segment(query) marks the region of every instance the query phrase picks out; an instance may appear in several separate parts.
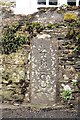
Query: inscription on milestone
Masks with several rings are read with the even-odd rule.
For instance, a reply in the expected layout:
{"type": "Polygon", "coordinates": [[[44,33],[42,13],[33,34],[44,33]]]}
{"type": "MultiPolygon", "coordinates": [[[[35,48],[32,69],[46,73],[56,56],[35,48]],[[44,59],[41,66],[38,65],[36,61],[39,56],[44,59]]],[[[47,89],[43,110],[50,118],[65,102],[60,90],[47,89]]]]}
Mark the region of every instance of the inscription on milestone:
{"type": "Polygon", "coordinates": [[[34,38],[32,41],[32,67],[31,84],[31,102],[34,104],[48,104],[55,103],[56,93],[56,88],[57,72],[57,40],[54,39],[56,38],[51,38],[47,36],[49,35],[43,35],[46,36],[45,38],[39,37],[34,38]]]}

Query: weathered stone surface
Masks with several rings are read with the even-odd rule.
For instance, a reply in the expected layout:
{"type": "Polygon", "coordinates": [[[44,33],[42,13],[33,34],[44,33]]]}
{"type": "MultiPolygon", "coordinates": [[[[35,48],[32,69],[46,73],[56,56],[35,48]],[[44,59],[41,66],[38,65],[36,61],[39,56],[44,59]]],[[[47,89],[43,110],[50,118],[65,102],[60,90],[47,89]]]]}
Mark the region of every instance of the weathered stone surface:
{"type": "Polygon", "coordinates": [[[52,104],[52,103],[54,104],[56,100],[56,90],[57,74],[58,74],[57,67],[57,40],[54,38],[51,39],[49,34],[44,34],[40,36],[39,37],[33,38],[32,43],[32,68],[31,85],[31,103],[34,104],[52,104]]]}
{"type": "MultiPolygon", "coordinates": [[[[57,64],[59,68],[59,75],[58,73],[59,79],[60,93],[64,92],[63,91],[63,87],[61,85],[62,83],[66,85],[66,84],[70,86],[74,91],[76,87],[72,85],[72,80],[77,80],[79,81],[80,76],[76,78],[76,74],[80,74],[80,68],[79,64],[80,59],[80,55],[77,56],[76,53],[73,57],[73,52],[74,48],[76,48],[75,44],[75,40],[69,38],[65,39],[65,38],[68,33],[68,24],[66,24],[63,20],[64,13],[59,13],[62,12],[62,8],[61,11],[56,8],[50,8],[45,10],[44,8],[36,14],[28,16],[19,16],[13,15],[10,12],[9,8],[5,7],[7,8],[0,8],[2,12],[2,14],[0,11],[1,16],[0,19],[1,21],[3,16],[3,25],[4,29],[7,25],[14,23],[16,22],[14,21],[21,21],[22,26],[21,29],[24,33],[28,32],[24,30],[25,26],[24,25],[27,21],[32,22],[41,22],[45,27],[43,31],[38,35],[37,34],[36,30],[32,30],[34,35],[29,38],[31,41],[32,37],[35,37],[32,44],[34,43],[34,41],[38,42],[39,44],[37,44],[35,49],[35,46],[33,46],[33,50],[38,49],[40,49],[34,52],[34,56],[38,58],[33,62],[36,64],[32,64],[32,70],[34,69],[35,71],[33,71],[32,74],[36,79],[30,79],[31,61],[30,46],[25,44],[22,50],[20,47],[20,50],[15,53],[9,54],[11,55],[0,54],[0,85],[2,82],[3,94],[3,102],[11,100],[11,104],[12,103],[16,101],[24,101],[25,103],[30,102],[30,98],[31,98],[31,102],[35,103],[35,101],[38,103],[49,103],[49,101],[53,102],[54,104],[56,95],[54,91],[55,85],[56,85],[55,81],[57,82],[54,75],[51,78],[52,72],[51,74],[52,70],[56,72],[55,69],[54,63],[56,63],[53,59],[53,67],[51,67],[52,61],[49,46],[51,43],[54,47],[55,45],[55,41],[54,44],[51,42],[54,41],[54,37],[58,39],[58,57],[59,65],[57,64]],[[41,57],[42,53],[38,52],[43,49],[45,47],[49,51],[46,53],[41,57]],[[53,24],[54,28],[52,29],[48,29],[47,27],[48,23],[53,24]],[[42,69],[46,71],[42,74],[44,75],[37,74],[37,73],[41,73],[40,69],[42,69]],[[42,48],[38,48],[40,43],[41,46],[41,39],[43,44],[42,48]],[[30,90],[33,90],[34,93],[33,97],[30,90]],[[40,60],[41,59],[42,59],[42,64],[44,65],[41,65],[40,60]],[[50,71],[46,69],[50,66],[50,71]],[[46,66],[47,61],[48,62],[48,66],[46,68],[46,66]],[[41,81],[39,81],[38,77],[36,76],[40,76],[39,77],[41,81]],[[36,95],[38,99],[38,101],[36,101],[36,100],[36,95]],[[41,68],[37,69],[40,65],[41,68]],[[30,86],[30,82],[31,84],[33,86],[30,86]],[[35,94],[35,89],[37,91],[35,94]],[[35,52],[37,52],[36,56],[35,52]],[[34,87],[34,88],[31,87],[35,86],[34,87]],[[47,59],[48,61],[45,60],[47,59]],[[38,96],[41,95],[40,97],[38,96]]],[[[78,82],[77,86],[80,91],[80,82],[78,82]]],[[[66,9],[66,13],[69,10],[71,9],[66,9]]],[[[78,12],[77,8],[75,12],[78,12]]],[[[2,95],[2,93],[1,95],[0,93],[0,98],[2,95]]],[[[0,48],[2,47],[0,44],[0,48]]],[[[72,8],[71,11],[73,11],[72,8]]],[[[77,28],[76,31],[78,30],[77,28]]],[[[1,93],[1,89],[0,92],[1,93]]]]}
{"type": "Polygon", "coordinates": [[[55,23],[59,23],[62,22],[63,18],[62,15],[57,13],[56,11],[54,12],[48,9],[48,10],[45,11],[47,12],[42,11],[44,12],[39,12],[38,15],[34,16],[34,17],[33,21],[37,21],[43,23],[44,24],[53,23],[51,24],[55,23]],[[50,19],[49,20],[49,18],[50,18],[50,19]]]}
{"type": "MultiPolygon", "coordinates": [[[[27,92],[27,90],[29,87],[29,81],[27,81],[27,69],[29,74],[30,74],[28,68],[29,70],[28,59],[29,49],[25,47],[27,47],[28,46],[23,46],[21,50],[20,48],[16,53],[13,53],[8,55],[2,54],[4,55],[0,54],[0,80],[0,81],[2,84],[2,88],[3,92],[1,96],[2,96],[3,100],[3,102],[8,101],[12,101],[12,103],[16,101],[21,102],[24,100],[25,92],[27,93],[25,94],[29,94],[29,92],[27,92]]],[[[27,95],[28,99],[30,98],[27,95]]]]}

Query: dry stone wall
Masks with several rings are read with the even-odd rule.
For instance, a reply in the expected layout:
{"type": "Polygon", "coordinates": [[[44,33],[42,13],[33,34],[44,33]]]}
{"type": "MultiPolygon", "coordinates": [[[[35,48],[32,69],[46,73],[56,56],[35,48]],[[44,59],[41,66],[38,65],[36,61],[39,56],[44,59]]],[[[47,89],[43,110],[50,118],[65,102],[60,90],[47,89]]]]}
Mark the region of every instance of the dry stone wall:
{"type": "Polygon", "coordinates": [[[0,69],[1,73],[2,81],[0,81],[1,84],[2,82],[2,101],[5,102],[3,101],[12,102],[10,103],[15,102],[23,102],[23,101],[26,95],[27,97],[26,101],[30,102],[29,101],[29,95],[28,97],[29,91],[29,83],[30,79],[28,74],[27,72],[29,68],[29,57],[30,51],[29,46],[24,46],[23,48],[19,50],[15,53],[9,54],[11,55],[0,55],[1,59],[0,69]]]}
{"type": "MultiPolygon", "coordinates": [[[[0,54],[0,70],[1,74],[0,89],[0,94],[1,92],[1,86],[2,88],[2,93],[0,96],[2,96],[2,102],[15,103],[15,102],[22,103],[22,102],[29,103],[36,103],[36,98],[35,100],[36,95],[38,100],[37,103],[43,102],[41,103],[44,103],[42,98],[47,99],[46,102],[47,105],[47,100],[53,102],[57,100],[61,102],[62,101],[63,103],[63,99],[61,95],[61,94],[64,90],[63,85],[65,86],[67,85],[72,89],[73,93],[73,97],[72,101],[73,103],[78,99],[78,95],[80,88],[80,87],[72,85],[72,80],[79,80],[80,71],[80,67],[79,63],[80,59],[80,55],[72,54],[72,52],[76,46],[74,43],[73,39],[69,39],[65,37],[68,33],[68,28],[67,23],[65,23],[63,19],[64,13],[65,12],[62,8],[61,10],[56,8],[57,9],[43,9],[39,12],[31,16],[25,17],[23,22],[30,18],[32,19],[28,22],[40,22],[42,23],[44,27],[40,29],[39,28],[38,34],[35,28],[34,30],[31,25],[27,28],[31,31],[29,31],[31,43],[30,45],[23,45],[16,53],[12,53],[8,55],[3,54],[0,54]],[[39,76],[41,73],[39,67],[43,70],[45,66],[45,68],[44,72],[46,71],[46,75],[44,76],[39,76]],[[44,50],[44,47],[47,51],[44,55],[40,54],[39,55],[40,51],[38,50],[44,50]],[[50,50],[50,45],[55,50],[50,50]],[[42,65],[40,62],[39,64],[41,57],[42,59],[42,65]],[[37,78],[42,77],[41,81],[37,78]],[[47,67],[45,61],[47,58],[47,67]],[[57,64],[57,69],[55,66],[56,62],[57,64]],[[46,69],[50,68],[50,72],[46,69]],[[42,92],[41,95],[43,96],[40,96],[40,92],[42,92]],[[51,66],[52,64],[52,60],[53,62],[53,66],[51,66]],[[45,78],[45,82],[44,82],[43,78],[45,78]],[[38,48],[42,46],[43,44],[42,48],[38,48]],[[55,76],[56,72],[58,74],[55,76]],[[54,53],[55,54],[57,55],[55,57],[54,53]],[[56,59],[57,60],[53,60],[51,59],[56,59]],[[57,87],[55,89],[54,85],[55,86],[57,87]],[[54,90],[55,91],[57,92],[55,94],[54,90]],[[53,76],[51,72],[53,72],[53,76]],[[46,88],[46,84],[47,82],[47,86],[46,88]],[[46,95],[45,95],[45,91],[46,91],[46,95]],[[45,96],[49,96],[47,97],[49,98],[45,97],[45,96]],[[32,61],[31,59],[32,56],[32,61]],[[38,76],[37,75],[38,72],[38,76]]],[[[77,15],[79,11],[74,10],[77,15]]],[[[25,32],[26,29],[25,26],[23,26],[25,32]]],[[[16,16],[17,18],[20,16],[16,16]]],[[[40,26],[36,27],[37,28],[40,26]]]]}
{"type": "Polygon", "coordinates": [[[79,81],[80,77],[79,72],[80,72],[80,68],[79,63],[80,57],[79,55],[75,56],[77,55],[73,55],[72,51],[74,50],[75,46],[72,38],[71,40],[68,39],[60,39],[59,42],[59,75],[60,89],[60,93],[62,93],[63,89],[63,84],[66,86],[67,85],[71,88],[72,92],[72,98],[73,96],[72,101],[73,105],[74,104],[76,103],[77,105],[79,98],[78,98],[79,96],[79,89],[77,85],[80,84],[79,81]],[[76,86],[75,84],[74,86],[72,81],[77,81],[75,82],[76,86]],[[71,42],[71,44],[69,47],[69,42],[71,42]],[[77,99],[77,103],[76,101],[77,99]]]}

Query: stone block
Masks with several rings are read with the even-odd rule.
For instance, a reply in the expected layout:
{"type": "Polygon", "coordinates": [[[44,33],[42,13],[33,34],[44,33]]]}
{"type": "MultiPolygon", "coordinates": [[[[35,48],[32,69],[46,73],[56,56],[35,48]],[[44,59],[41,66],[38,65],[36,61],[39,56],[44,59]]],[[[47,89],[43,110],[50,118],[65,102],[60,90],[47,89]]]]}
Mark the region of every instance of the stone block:
{"type": "Polygon", "coordinates": [[[56,100],[56,90],[57,74],[58,74],[57,67],[57,40],[54,38],[51,39],[50,37],[45,37],[50,35],[48,34],[46,34],[43,38],[42,35],[37,38],[33,38],[32,43],[32,63],[31,80],[31,103],[34,104],[55,104],[56,100]]]}

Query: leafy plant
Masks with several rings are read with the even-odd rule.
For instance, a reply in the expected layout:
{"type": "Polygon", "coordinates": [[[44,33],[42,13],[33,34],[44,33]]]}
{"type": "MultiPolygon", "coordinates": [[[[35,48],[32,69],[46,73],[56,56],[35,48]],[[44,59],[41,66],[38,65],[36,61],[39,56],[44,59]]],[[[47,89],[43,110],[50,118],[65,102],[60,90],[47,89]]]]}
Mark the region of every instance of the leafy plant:
{"type": "Polygon", "coordinates": [[[31,23],[26,23],[26,29],[30,34],[34,32],[35,29],[36,31],[36,32],[40,33],[44,28],[44,27],[41,23],[37,22],[33,22],[31,23]]]}
{"type": "Polygon", "coordinates": [[[4,30],[4,31],[2,39],[2,53],[9,54],[13,52],[17,52],[15,51],[18,50],[19,47],[26,43],[27,43],[28,39],[27,39],[26,35],[22,34],[18,34],[17,36],[16,32],[20,27],[19,23],[15,23],[17,24],[13,24],[9,26],[8,25],[6,30],[4,30]]]}
{"type": "Polygon", "coordinates": [[[70,90],[64,90],[62,93],[62,97],[66,100],[70,100],[72,97],[72,91],[70,90]]]}
{"type": "Polygon", "coordinates": [[[47,28],[48,28],[52,29],[56,27],[52,24],[50,22],[47,26],[47,28]]]}
{"type": "Polygon", "coordinates": [[[77,85],[77,80],[73,79],[72,81],[72,85],[75,86],[77,85]]]}
{"type": "Polygon", "coordinates": [[[9,54],[13,52],[17,52],[15,51],[19,49],[18,48],[22,46],[22,45],[27,43],[30,44],[30,43],[29,39],[34,36],[33,35],[36,31],[36,33],[40,33],[44,28],[44,27],[41,23],[37,22],[33,22],[31,23],[27,22],[27,23],[23,25],[23,24],[20,23],[22,22],[16,22],[16,23],[6,26],[8,27],[4,30],[2,40],[2,53],[9,54]]]}
{"type": "Polygon", "coordinates": [[[56,23],[54,24],[49,23],[47,26],[47,28],[52,29],[60,27],[58,26],[60,25],[56,23]]]}
{"type": "Polygon", "coordinates": [[[37,22],[33,22],[32,25],[33,29],[37,29],[36,30],[39,34],[44,28],[44,27],[41,23],[37,22]]]}
{"type": "Polygon", "coordinates": [[[30,35],[32,33],[33,35],[33,29],[32,24],[27,22],[25,26],[25,31],[26,29],[29,33],[30,35]]]}

